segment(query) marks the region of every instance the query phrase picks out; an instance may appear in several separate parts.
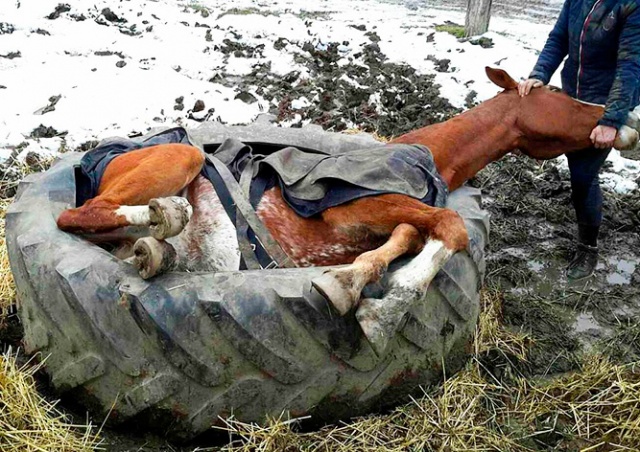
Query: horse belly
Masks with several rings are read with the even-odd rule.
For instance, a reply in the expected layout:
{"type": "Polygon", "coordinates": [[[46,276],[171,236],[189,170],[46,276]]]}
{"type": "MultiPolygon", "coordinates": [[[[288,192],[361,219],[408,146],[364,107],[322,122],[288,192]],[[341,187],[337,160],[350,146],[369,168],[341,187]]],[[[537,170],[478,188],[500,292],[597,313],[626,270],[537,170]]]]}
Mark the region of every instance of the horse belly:
{"type": "MultiPolygon", "coordinates": [[[[304,218],[297,215],[282,198],[279,187],[265,192],[256,210],[258,216],[287,255],[300,267],[338,265],[351,263],[362,253],[378,248],[389,238],[387,233],[377,233],[366,227],[343,230],[328,224],[320,218],[304,218]]],[[[199,175],[188,187],[187,197],[193,208],[193,215],[182,233],[170,240],[179,256],[180,268],[189,271],[230,271],[239,269],[240,254],[235,227],[227,215],[218,196],[209,181],[199,175]]]]}

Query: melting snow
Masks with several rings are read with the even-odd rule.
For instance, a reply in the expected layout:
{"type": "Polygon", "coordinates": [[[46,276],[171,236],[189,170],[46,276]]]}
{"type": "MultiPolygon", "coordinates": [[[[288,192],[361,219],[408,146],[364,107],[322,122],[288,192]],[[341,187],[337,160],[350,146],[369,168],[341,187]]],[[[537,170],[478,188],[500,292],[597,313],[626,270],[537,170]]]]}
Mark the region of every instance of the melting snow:
{"type": "MultiPolygon", "coordinates": [[[[237,98],[238,88],[216,79],[215,75],[225,73],[240,77],[250,72],[255,64],[270,64],[272,72],[282,75],[297,70],[301,79],[309,77],[308,69],[296,62],[296,54],[302,52],[299,42],[312,41],[320,48],[330,42],[339,42],[340,64],[346,64],[362,45],[370,42],[367,32],[374,31],[380,38],[379,46],[391,61],[408,63],[420,72],[434,74],[444,96],[454,105],[464,107],[470,93],[475,91],[478,102],[491,97],[499,90],[485,78],[484,66],[502,67],[517,78],[527,77],[551,28],[551,24],[536,24],[527,19],[493,17],[487,37],[493,41],[493,47],[486,49],[468,42],[460,42],[448,33],[435,31],[435,26],[449,21],[464,24],[463,12],[429,8],[411,1],[404,6],[372,0],[326,0],[321,3],[289,0],[266,0],[258,4],[250,0],[135,0],[119,3],[97,0],[90,5],[80,0],[66,0],[72,9],[53,20],[47,18],[57,7],[59,0],[5,0],[0,3],[0,22],[11,23],[16,30],[0,37],[0,159],[7,156],[13,148],[23,143],[29,150],[50,155],[62,146],[73,148],[88,140],[144,132],[155,126],[181,124],[193,128],[203,116],[231,124],[248,123],[273,105],[254,92],[255,102],[247,103],[237,98]],[[219,52],[227,39],[247,45],[264,47],[248,58],[219,52]],[[34,139],[28,135],[41,124],[67,133],[64,138],[34,139]],[[437,72],[434,60],[450,59],[449,72],[437,72]],[[109,21],[100,12],[107,7],[126,23],[109,21]],[[41,114],[52,96],[61,96],[52,111],[41,114]],[[192,109],[198,99],[204,103],[204,111],[194,115],[192,109]]],[[[620,193],[636,189],[640,165],[612,152],[610,160],[614,166],[602,177],[605,182],[620,193]]],[[[303,108],[315,99],[300,98],[292,101],[292,109],[303,108]]],[[[557,74],[551,83],[560,84],[557,74]]],[[[376,104],[375,93],[369,101],[376,104]]]]}

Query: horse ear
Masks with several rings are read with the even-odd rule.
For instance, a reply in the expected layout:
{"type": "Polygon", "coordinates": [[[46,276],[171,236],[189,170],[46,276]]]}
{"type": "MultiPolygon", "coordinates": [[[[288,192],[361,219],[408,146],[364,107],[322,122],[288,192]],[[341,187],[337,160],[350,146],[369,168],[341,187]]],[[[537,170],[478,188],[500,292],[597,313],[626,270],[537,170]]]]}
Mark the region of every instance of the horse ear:
{"type": "Polygon", "coordinates": [[[498,86],[506,90],[518,88],[518,83],[505,71],[501,69],[497,69],[489,67],[485,67],[486,74],[491,81],[498,86]]]}

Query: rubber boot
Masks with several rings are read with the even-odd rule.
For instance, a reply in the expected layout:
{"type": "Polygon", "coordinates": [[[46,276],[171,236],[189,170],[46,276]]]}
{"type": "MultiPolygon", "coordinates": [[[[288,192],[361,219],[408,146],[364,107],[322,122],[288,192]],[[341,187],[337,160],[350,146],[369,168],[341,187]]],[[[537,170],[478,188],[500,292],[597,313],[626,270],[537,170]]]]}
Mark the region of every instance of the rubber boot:
{"type": "Polygon", "coordinates": [[[599,231],[599,227],[586,225],[578,225],[578,245],[575,253],[567,268],[566,274],[569,280],[576,281],[590,277],[594,272],[598,262],[598,254],[597,239],[599,231]]]}

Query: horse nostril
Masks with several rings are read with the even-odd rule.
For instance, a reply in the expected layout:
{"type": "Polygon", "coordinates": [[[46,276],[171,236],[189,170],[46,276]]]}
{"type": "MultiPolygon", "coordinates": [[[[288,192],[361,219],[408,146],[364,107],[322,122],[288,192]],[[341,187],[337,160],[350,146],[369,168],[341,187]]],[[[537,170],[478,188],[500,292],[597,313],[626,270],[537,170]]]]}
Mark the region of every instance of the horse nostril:
{"type": "Polygon", "coordinates": [[[636,108],[636,109],[630,112],[629,112],[626,123],[626,126],[630,127],[635,130],[639,132],[640,132],[640,109],[636,108]]]}
{"type": "Polygon", "coordinates": [[[628,126],[624,125],[619,130],[614,143],[614,147],[619,150],[633,150],[637,145],[640,138],[638,131],[628,126]]]}

